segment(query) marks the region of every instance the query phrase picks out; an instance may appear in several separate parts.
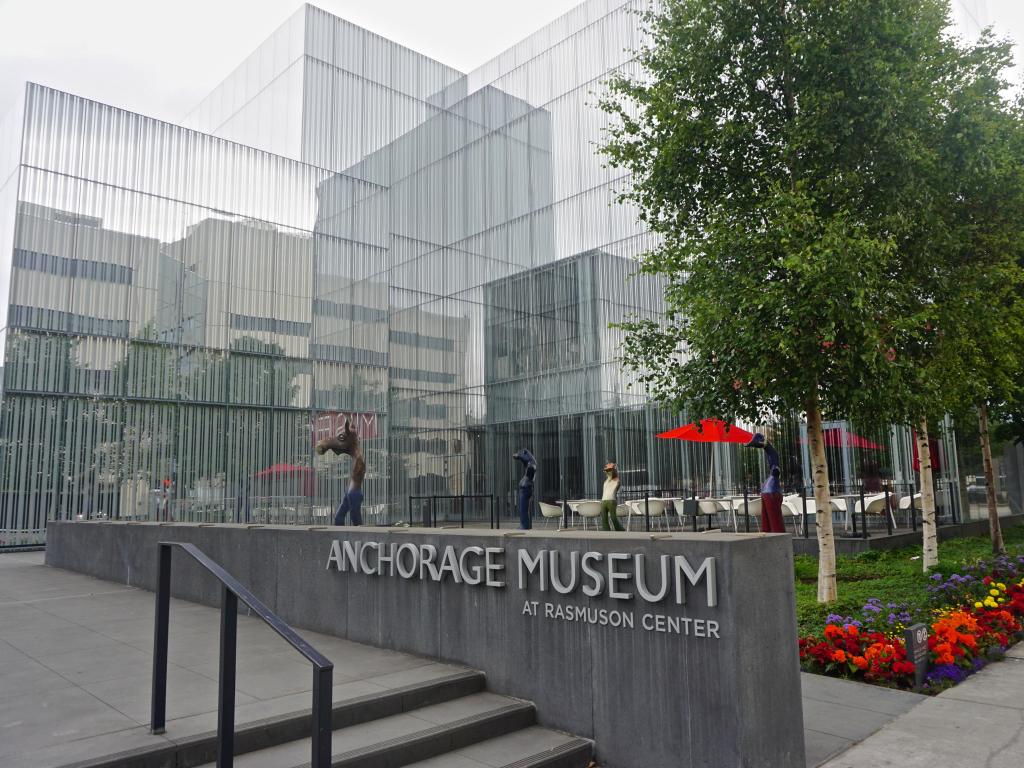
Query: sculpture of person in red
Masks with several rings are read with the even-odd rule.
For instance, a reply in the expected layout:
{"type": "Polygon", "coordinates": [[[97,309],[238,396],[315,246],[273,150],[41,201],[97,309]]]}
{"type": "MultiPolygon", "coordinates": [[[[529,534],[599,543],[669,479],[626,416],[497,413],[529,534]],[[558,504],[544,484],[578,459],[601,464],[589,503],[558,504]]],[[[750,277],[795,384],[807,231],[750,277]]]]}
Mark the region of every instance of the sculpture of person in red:
{"type": "Polygon", "coordinates": [[[785,529],[781,510],[783,497],[781,484],[779,480],[780,476],[779,454],[772,444],[760,433],[756,433],[746,447],[756,448],[764,450],[770,471],[761,488],[762,510],[761,526],[763,532],[785,533],[785,529]]]}

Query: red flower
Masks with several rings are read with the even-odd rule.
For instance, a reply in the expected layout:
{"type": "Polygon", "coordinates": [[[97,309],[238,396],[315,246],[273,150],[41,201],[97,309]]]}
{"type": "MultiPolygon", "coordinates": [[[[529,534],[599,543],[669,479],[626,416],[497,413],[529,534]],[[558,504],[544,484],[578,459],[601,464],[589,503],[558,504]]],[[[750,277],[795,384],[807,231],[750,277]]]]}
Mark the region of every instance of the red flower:
{"type": "Polygon", "coordinates": [[[915,667],[913,663],[908,661],[898,661],[893,664],[893,671],[898,675],[911,675],[915,672],[915,667]]]}
{"type": "Polygon", "coordinates": [[[826,626],[824,632],[826,639],[831,639],[840,638],[843,636],[843,632],[842,628],[835,625],[831,625],[826,626]]]}

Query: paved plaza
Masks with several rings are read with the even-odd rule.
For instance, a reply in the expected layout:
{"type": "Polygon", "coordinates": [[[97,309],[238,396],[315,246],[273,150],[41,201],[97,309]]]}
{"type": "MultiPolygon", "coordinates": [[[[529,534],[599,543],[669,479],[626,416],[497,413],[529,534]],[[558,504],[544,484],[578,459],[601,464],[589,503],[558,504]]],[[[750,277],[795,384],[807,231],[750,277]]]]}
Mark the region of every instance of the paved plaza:
{"type": "MultiPolygon", "coordinates": [[[[219,610],[175,600],[171,608],[166,736],[148,734],[150,700],[154,594],[44,566],[42,552],[0,555],[0,766],[48,768],[147,746],[166,744],[215,730],[218,659],[219,610]]],[[[311,705],[312,667],[259,619],[239,617],[236,726],[302,711],[311,705]]],[[[303,636],[335,663],[333,697],[336,703],[464,674],[464,669],[306,631],[303,636]]],[[[468,703],[480,710],[495,705],[500,698],[481,692],[468,703]]]]}
{"type": "MultiPolygon", "coordinates": [[[[0,765],[51,768],[91,758],[192,737],[215,729],[219,618],[217,609],[176,600],[172,602],[167,735],[148,734],[153,599],[152,593],[44,566],[42,552],[0,555],[0,765]]],[[[802,676],[808,765],[814,767],[871,735],[905,713],[914,716],[925,697],[806,674],[802,676]]],[[[259,620],[240,617],[236,719],[239,726],[308,709],[312,677],[309,665],[259,620]]],[[[465,673],[463,668],[310,632],[302,634],[335,663],[334,703],[465,673]]],[[[504,698],[482,692],[461,705],[478,709],[500,705],[504,698]]],[[[963,701],[951,698],[923,704],[957,708],[963,701]]],[[[552,738],[542,728],[527,732],[533,739],[552,738]]],[[[860,766],[840,759],[828,766],[860,766]]],[[[1024,676],[1023,660],[1014,662],[1024,676]]]]}
{"type": "Polygon", "coordinates": [[[988,667],[955,687],[935,697],[926,697],[923,702],[887,724],[868,738],[825,764],[823,768],[883,768],[890,766],[904,768],[934,768],[938,766],[956,766],[960,768],[1008,768],[1024,764],[1024,643],[1010,650],[1004,662],[988,667]]]}

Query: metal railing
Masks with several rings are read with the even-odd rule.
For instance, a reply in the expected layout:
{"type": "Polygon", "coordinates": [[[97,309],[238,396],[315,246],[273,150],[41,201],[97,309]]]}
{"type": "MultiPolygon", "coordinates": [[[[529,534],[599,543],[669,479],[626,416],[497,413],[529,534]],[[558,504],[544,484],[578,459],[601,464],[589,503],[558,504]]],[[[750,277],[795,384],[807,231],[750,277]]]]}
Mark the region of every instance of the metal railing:
{"type": "MultiPolygon", "coordinates": [[[[438,501],[446,501],[451,502],[445,513],[443,522],[451,523],[458,522],[463,529],[467,521],[466,510],[467,502],[479,500],[486,500],[490,528],[500,528],[500,516],[495,504],[495,498],[493,494],[484,494],[464,495],[427,495],[409,496],[408,501],[408,525],[411,527],[417,524],[414,513],[415,502],[429,502],[419,505],[420,518],[419,522],[424,527],[438,527],[438,501]]],[[[482,516],[478,519],[471,511],[469,522],[483,522],[482,516]]]]}
{"type": "MultiPolygon", "coordinates": [[[[704,499],[693,485],[682,488],[668,488],[620,489],[619,498],[623,501],[641,501],[645,528],[648,532],[652,530],[651,525],[650,504],[651,500],[678,500],[683,502],[681,514],[674,506],[671,510],[666,510],[665,515],[678,517],[682,528],[685,516],[690,518],[693,532],[698,532],[698,518],[704,515],[699,511],[698,502],[704,499]]],[[[735,511],[736,518],[743,518],[744,532],[750,532],[750,515],[749,507],[750,500],[759,498],[759,493],[747,487],[723,487],[717,489],[716,497],[728,497],[743,498],[742,506],[735,511]]]]}
{"type": "Polygon", "coordinates": [[[172,549],[176,547],[184,551],[221,582],[223,586],[221,609],[219,680],[216,761],[217,768],[230,768],[233,764],[238,600],[242,600],[260,618],[313,665],[312,716],[312,751],[311,768],[330,768],[331,763],[333,663],[321,654],[267,607],[249,590],[193,544],[181,542],[159,542],[159,565],[156,608],[150,732],[157,734],[165,733],[171,562],[172,549]]]}

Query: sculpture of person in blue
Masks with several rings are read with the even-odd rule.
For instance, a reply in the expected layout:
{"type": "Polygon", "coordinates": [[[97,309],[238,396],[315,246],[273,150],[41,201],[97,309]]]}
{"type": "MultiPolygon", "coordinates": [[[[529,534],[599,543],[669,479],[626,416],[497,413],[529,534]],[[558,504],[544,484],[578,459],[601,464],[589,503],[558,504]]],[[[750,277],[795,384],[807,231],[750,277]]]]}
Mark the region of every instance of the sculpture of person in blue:
{"type": "Polygon", "coordinates": [[[537,469],[537,464],[535,458],[529,450],[522,448],[513,455],[513,459],[522,463],[524,468],[524,474],[518,485],[517,508],[520,519],[520,530],[528,530],[532,528],[532,521],[530,513],[530,503],[533,491],[534,479],[537,469]]]}
{"type": "Polygon", "coordinates": [[[781,471],[779,461],[779,454],[772,444],[760,433],[756,433],[746,447],[756,448],[764,450],[769,468],[769,474],[762,485],[761,489],[762,509],[762,532],[769,532],[784,533],[785,529],[781,510],[783,497],[781,484],[779,480],[781,471]]]}

